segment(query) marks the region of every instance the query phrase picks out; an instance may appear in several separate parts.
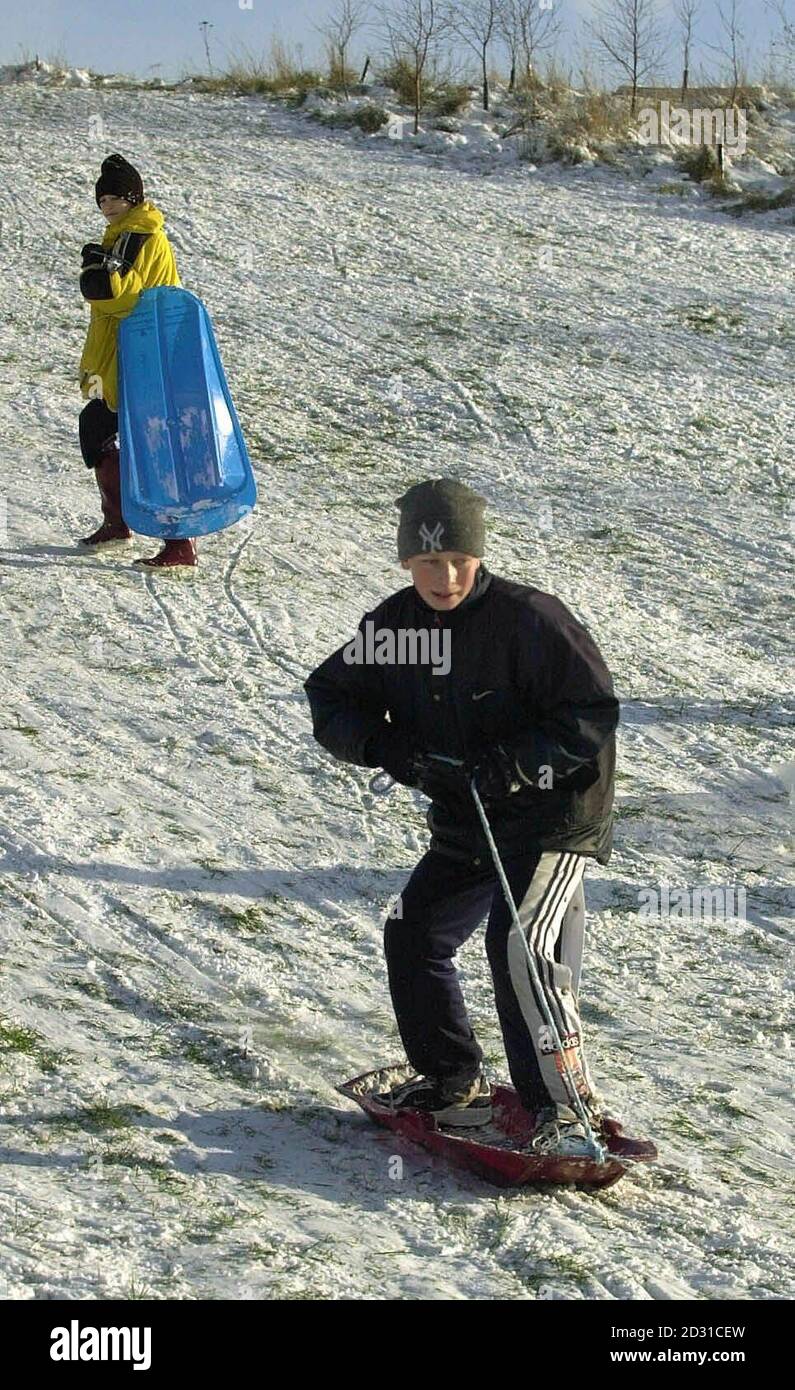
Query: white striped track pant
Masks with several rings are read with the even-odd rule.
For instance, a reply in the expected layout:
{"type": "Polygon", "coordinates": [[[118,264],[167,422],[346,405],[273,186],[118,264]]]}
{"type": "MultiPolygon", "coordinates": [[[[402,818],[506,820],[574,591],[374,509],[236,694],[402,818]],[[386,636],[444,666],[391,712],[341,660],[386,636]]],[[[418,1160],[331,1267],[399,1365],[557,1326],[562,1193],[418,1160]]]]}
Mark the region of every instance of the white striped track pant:
{"type": "Polygon", "coordinates": [[[528,1110],[554,1104],[562,1115],[570,1114],[570,1084],[586,1099],[594,1090],[584,1057],[578,999],[584,939],[583,873],[587,857],[567,851],[535,852],[506,860],[504,867],[522,926],[519,934],[493,869],[457,861],[430,850],[417,865],[385,927],[385,948],[393,1006],[408,1059],[418,1072],[441,1079],[462,1080],[476,1075],[484,1057],[469,1021],[453,956],[487,915],[486,948],[492,974],[496,1002],[511,1079],[528,1110]],[[557,1051],[546,1014],[553,1018],[565,1052],[557,1051]],[[535,962],[539,982],[534,983],[527,951],[535,962]]]}

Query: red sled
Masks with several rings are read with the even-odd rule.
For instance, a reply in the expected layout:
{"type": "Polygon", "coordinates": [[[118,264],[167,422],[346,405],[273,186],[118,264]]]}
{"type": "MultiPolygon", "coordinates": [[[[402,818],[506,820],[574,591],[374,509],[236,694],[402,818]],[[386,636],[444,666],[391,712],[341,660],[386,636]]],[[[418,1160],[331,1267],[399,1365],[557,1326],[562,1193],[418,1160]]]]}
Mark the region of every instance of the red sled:
{"type": "Polygon", "coordinates": [[[606,1117],[601,1138],[608,1154],[602,1163],[593,1159],[530,1154],[526,1150],[535,1128],[535,1117],[524,1109],[513,1087],[498,1084],[492,1088],[493,1118],[489,1125],[462,1133],[440,1128],[433,1117],[416,1110],[396,1113],[375,1099],[376,1095],[405,1080],[410,1073],[405,1064],[398,1064],[360,1075],[337,1087],[339,1093],[358,1104],[374,1122],[492,1183],[501,1187],[534,1184],[571,1184],[604,1189],[618,1182],[635,1162],[650,1162],[658,1158],[655,1144],[626,1136],[619,1122],[606,1117]]]}

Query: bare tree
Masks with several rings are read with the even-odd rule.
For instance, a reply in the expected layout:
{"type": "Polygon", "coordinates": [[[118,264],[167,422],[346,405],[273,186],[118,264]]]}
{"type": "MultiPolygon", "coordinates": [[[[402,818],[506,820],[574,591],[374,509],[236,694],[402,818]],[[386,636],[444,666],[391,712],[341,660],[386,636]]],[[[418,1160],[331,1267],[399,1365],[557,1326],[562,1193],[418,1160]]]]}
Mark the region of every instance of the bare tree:
{"type": "Polygon", "coordinates": [[[510,61],[509,91],[513,92],[516,84],[517,68],[520,46],[520,33],[518,19],[518,7],[521,0],[502,0],[497,21],[497,27],[499,35],[507,47],[510,61]]]}
{"type": "Polygon", "coordinates": [[[394,60],[408,62],[412,75],[414,118],[414,133],[418,133],[424,76],[429,57],[438,45],[443,34],[449,26],[449,19],[436,0],[390,0],[390,5],[377,6],[377,12],[394,60]]]}
{"type": "Polygon", "coordinates": [[[536,0],[520,0],[519,11],[521,40],[526,78],[535,72],[539,55],[550,50],[557,41],[563,26],[561,20],[552,6],[546,8],[540,7],[536,0]]]}
{"type": "Polygon", "coordinates": [[[369,0],[336,0],[335,6],[324,22],[316,27],[326,40],[329,50],[332,72],[335,67],[338,69],[346,99],[349,95],[347,81],[349,47],[354,34],[364,26],[369,8],[369,0]]]}
{"type": "Polygon", "coordinates": [[[628,77],[631,88],[630,114],[634,117],[637,107],[637,87],[657,72],[662,56],[664,41],[657,17],[656,0],[602,0],[594,8],[595,20],[584,25],[596,40],[603,58],[628,77]]]}
{"type": "Polygon", "coordinates": [[[680,28],[680,39],[682,46],[682,72],[681,101],[684,103],[688,88],[690,68],[690,57],[696,18],[698,10],[698,0],[676,0],[674,7],[674,12],[680,28]]]}
{"type": "Polygon", "coordinates": [[[766,0],[768,8],[778,20],[780,25],[779,31],[772,40],[772,48],[775,55],[782,61],[785,72],[790,76],[795,76],[795,7],[792,0],[766,0]]]}
{"type": "Polygon", "coordinates": [[[747,77],[747,60],[744,53],[744,33],[740,27],[741,19],[741,0],[728,0],[724,5],[719,0],[716,7],[720,18],[721,42],[716,45],[710,44],[709,47],[723,58],[729,67],[732,83],[730,106],[735,103],[738,90],[747,77]]]}
{"type": "Polygon", "coordinates": [[[500,0],[452,0],[449,9],[450,24],[453,31],[466,45],[476,53],[480,61],[482,86],[482,102],[484,111],[489,109],[488,49],[497,31],[500,5],[500,0]]]}
{"type": "Polygon", "coordinates": [[[537,56],[554,45],[562,29],[562,24],[553,7],[541,8],[537,0],[502,0],[498,21],[499,32],[508,48],[511,59],[511,90],[515,87],[517,66],[519,55],[523,60],[523,74],[526,82],[535,70],[537,56]]]}

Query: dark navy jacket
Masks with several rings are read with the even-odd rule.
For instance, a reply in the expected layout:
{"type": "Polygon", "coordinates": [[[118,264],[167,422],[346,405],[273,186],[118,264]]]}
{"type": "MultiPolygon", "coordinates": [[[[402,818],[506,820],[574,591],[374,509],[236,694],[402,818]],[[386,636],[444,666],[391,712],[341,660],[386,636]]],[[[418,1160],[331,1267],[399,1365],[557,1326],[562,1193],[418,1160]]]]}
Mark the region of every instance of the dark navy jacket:
{"type": "MultiPolygon", "coordinates": [[[[312,673],[305,685],[312,712],[315,737],[334,757],[357,764],[374,765],[367,743],[384,728],[385,716],[420,749],[463,759],[470,767],[487,747],[500,744],[515,758],[521,779],[550,786],[529,785],[490,804],[488,814],[500,852],[507,856],[536,848],[577,851],[607,864],[611,851],[616,729],[619,713],[610,675],[594,641],[561,601],[548,593],[489,574],[482,565],[471,593],[455,610],[439,613],[429,607],[411,584],[388,598],[361,621],[362,634],[369,620],[375,631],[450,628],[450,674],[435,674],[431,664],[347,664],[341,647],[312,673]]],[[[474,803],[463,778],[458,789],[431,803],[428,814],[433,849],[476,863],[490,861],[474,803]]]]}

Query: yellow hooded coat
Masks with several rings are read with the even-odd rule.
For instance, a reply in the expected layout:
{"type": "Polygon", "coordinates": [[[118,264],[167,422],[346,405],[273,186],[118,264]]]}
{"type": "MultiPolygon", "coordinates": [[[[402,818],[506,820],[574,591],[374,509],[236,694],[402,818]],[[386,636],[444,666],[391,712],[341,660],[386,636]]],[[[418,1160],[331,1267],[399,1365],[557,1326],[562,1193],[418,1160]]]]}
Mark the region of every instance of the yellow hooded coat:
{"type": "MultiPolygon", "coordinates": [[[[111,294],[109,298],[90,298],[91,314],[87,336],[80,363],[80,389],[85,399],[100,397],[115,412],[118,404],[117,367],[117,335],[119,322],[133,310],[142,291],[160,285],[181,286],[172,249],[164,229],[164,216],[152,202],[145,201],[133,207],[118,221],[107,226],[102,239],[102,248],[108,253],[124,257],[127,233],[145,234],[145,238],[131,265],[123,262],[120,270],[111,271],[108,278],[111,294]]],[[[130,240],[135,247],[139,238],[130,240]]]]}

